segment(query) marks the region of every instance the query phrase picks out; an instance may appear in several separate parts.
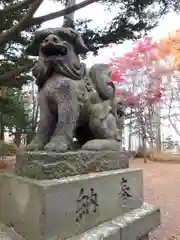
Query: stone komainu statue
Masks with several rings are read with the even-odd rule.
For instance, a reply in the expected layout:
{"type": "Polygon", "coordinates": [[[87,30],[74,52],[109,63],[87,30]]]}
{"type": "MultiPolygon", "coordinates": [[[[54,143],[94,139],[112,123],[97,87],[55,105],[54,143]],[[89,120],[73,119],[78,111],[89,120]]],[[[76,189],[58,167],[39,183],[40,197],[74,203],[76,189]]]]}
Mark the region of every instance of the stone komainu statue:
{"type": "Polygon", "coordinates": [[[27,147],[27,150],[40,150],[45,149],[51,151],[57,151],[64,152],[71,149],[74,136],[77,139],[80,147],[87,143],[88,141],[96,139],[110,139],[116,141],[120,141],[120,127],[118,127],[118,123],[123,114],[121,103],[115,98],[115,87],[110,78],[111,71],[106,64],[99,64],[92,66],[88,73],[85,65],[80,62],[79,55],[87,53],[88,49],[85,44],[81,36],[74,29],[65,27],[49,29],[36,32],[35,37],[31,44],[27,49],[28,54],[34,56],[39,56],[38,62],[33,69],[33,74],[36,79],[36,83],[39,89],[39,94],[38,94],[40,110],[40,117],[39,124],[36,136],[27,147]]]}

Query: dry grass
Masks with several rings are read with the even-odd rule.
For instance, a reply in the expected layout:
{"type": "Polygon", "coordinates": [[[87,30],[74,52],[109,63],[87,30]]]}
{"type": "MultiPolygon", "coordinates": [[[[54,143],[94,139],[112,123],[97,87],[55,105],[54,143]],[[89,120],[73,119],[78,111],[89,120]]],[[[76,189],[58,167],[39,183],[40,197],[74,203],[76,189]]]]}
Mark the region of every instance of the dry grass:
{"type": "Polygon", "coordinates": [[[158,152],[154,150],[154,151],[152,150],[149,155],[149,159],[153,161],[157,161],[170,162],[180,162],[180,153],[173,154],[173,153],[166,151],[162,151],[158,152]]]}

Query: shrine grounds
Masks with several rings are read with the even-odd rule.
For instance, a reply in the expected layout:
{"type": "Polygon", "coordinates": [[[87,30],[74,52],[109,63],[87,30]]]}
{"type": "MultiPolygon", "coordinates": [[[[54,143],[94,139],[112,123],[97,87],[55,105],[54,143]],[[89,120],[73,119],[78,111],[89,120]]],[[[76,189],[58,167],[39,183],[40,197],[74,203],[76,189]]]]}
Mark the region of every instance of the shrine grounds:
{"type": "Polygon", "coordinates": [[[170,163],[160,163],[148,161],[147,165],[143,161],[143,159],[136,159],[136,158],[131,161],[131,168],[143,168],[143,174],[144,182],[143,180],[144,188],[144,201],[150,203],[154,204],[159,206],[161,211],[161,226],[152,233],[150,237],[151,240],[166,240],[173,239],[175,240],[180,238],[172,238],[172,236],[180,236],[180,164],[170,163]]]}

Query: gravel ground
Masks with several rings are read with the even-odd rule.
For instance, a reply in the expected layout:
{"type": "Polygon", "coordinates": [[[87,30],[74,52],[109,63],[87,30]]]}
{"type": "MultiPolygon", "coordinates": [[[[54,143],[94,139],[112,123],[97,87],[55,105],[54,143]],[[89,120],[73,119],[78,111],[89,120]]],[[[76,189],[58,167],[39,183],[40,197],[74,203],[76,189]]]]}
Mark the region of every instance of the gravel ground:
{"type": "Polygon", "coordinates": [[[159,206],[161,211],[161,226],[154,231],[151,236],[151,240],[168,240],[170,237],[180,235],[180,164],[161,163],[157,163],[149,161],[147,164],[143,163],[143,160],[139,159],[134,159],[131,163],[131,168],[142,168],[144,177],[144,200],[149,203],[155,204],[159,206]]]}

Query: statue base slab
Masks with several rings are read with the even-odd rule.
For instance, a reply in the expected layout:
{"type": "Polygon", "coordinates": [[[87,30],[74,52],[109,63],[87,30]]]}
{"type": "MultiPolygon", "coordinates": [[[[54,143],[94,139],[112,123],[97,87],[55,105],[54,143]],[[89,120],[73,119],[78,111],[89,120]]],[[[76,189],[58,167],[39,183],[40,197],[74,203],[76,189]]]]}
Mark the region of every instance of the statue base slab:
{"type": "Polygon", "coordinates": [[[75,151],[63,153],[49,152],[44,151],[34,152],[25,152],[17,154],[16,159],[16,164],[17,174],[23,176],[40,180],[45,179],[51,179],[64,177],[85,174],[93,172],[99,172],[111,170],[122,169],[129,167],[129,158],[131,157],[131,153],[124,151],[89,151],[81,150],[79,151],[75,151]]]}
{"type": "MultiPolygon", "coordinates": [[[[148,233],[159,225],[160,221],[160,214],[159,209],[155,206],[148,204],[144,203],[141,207],[116,218],[110,221],[103,223],[96,227],[80,235],[68,238],[67,240],[123,240],[149,240],[148,233]]],[[[16,233],[13,229],[6,226],[0,223],[0,235],[2,240],[25,240],[25,238],[16,233]]],[[[61,240],[61,238],[57,239],[61,240]]]]}
{"type": "MultiPolygon", "coordinates": [[[[102,239],[109,240],[137,240],[135,239],[144,240],[149,240],[148,234],[150,231],[158,226],[160,222],[160,213],[158,208],[152,205],[144,203],[141,207],[112,220],[101,224],[98,226],[80,235],[69,238],[66,240],[104,240],[102,239]]],[[[0,235],[2,240],[26,240],[10,228],[0,223],[0,235]]],[[[61,238],[57,239],[60,240],[61,238]]]]}
{"type": "Polygon", "coordinates": [[[147,240],[149,239],[148,235],[150,231],[151,231],[155,228],[160,224],[160,211],[158,207],[145,203],[141,206],[141,207],[131,211],[110,221],[104,223],[80,235],[66,239],[69,240],[104,240],[102,239],[109,240],[147,240]]]}

